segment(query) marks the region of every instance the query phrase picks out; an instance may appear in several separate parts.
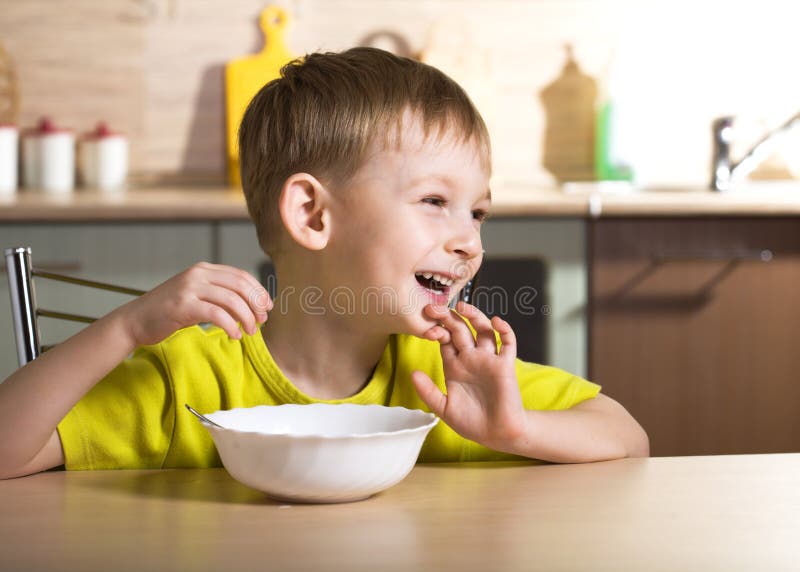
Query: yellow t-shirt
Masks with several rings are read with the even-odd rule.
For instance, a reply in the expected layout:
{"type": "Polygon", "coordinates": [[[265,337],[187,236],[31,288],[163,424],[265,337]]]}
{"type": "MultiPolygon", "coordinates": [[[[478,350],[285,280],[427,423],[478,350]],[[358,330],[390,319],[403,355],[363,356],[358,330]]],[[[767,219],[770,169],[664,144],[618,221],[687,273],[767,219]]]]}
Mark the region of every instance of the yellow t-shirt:
{"type": "MultiPolygon", "coordinates": [[[[442,362],[438,343],[407,335],[392,335],[371,379],[362,390],[349,398],[332,401],[314,399],[298,390],[277,367],[260,334],[232,341],[222,329],[191,327],[177,332],[159,344],[140,348],[99,382],[67,415],[58,426],[68,469],[99,469],[217,467],[222,465],[210,435],[183,405],[188,404],[201,412],[269,404],[328,402],[333,403],[378,404],[429,410],[415,393],[410,374],[415,369],[425,371],[441,389],[445,388],[442,362]]],[[[598,394],[599,386],[561,370],[517,360],[516,369],[524,406],[528,409],[549,410],[566,409],[598,394]]],[[[493,451],[462,437],[441,421],[427,436],[419,457],[419,462],[433,462],[512,459],[517,457],[493,451]]]]}

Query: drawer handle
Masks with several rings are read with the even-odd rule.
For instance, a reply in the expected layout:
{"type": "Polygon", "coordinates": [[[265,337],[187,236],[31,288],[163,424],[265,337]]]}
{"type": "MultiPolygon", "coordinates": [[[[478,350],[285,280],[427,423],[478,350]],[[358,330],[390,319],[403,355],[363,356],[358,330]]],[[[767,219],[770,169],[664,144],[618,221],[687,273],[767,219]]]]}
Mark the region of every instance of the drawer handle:
{"type": "Polygon", "coordinates": [[[654,255],[651,259],[658,264],[672,262],[710,261],[725,262],[734,262],[751,261],[770,262],[774,257],[773,252],[769,249],[754,249],[750,250],[738,250],[734,251],[724,250],[690,251],[663,251],[654,255]]]}
{"type": "Polygon", "coordinates": [[[703,301],[709,296],[714,287],[735,270],[740,263],[747,261],[768,262],[772,260],[774,256],[772,251],[768,249],[756,250],[729,251],[719,250],[697,251],[666,251],[653,255],[648,265],[640,270],[617,289],[605,298],[604,302],[618,303],[652,274],[662,264],[678,262],[721,262],[725,265],[713,275],[697,294],[692,295],[693,301],[703,301]]]}

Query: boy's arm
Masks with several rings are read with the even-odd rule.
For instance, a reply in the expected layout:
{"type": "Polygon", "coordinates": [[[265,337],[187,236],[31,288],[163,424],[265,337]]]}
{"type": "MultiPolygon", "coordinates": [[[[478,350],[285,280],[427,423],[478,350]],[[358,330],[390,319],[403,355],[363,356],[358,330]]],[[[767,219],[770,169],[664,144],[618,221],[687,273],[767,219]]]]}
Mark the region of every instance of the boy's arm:
{"type": "Polygon", "coordinates": [[[117,309],[15,372],[0,385],[0,479],[21,476],[63,464],[64,456],[56,429],[59,422],[92,387],[138,347],[159,342],[180,328],[203,322],[211,322],[225,330],[233,338],[242,337],[237,321],[247,333],[255,333],[273,305],[266,292],[256,279],[244,271],[227,266],[199,263],[135,300],[117,309]]]}
{"type": "Polygon", "coordinates": [[[649,441],[645,432],[624,407],[608,396],[599,394],[593,398],[578,404],[567,410],[549,411],[526,411],[528,422],[525,431],[515,439],[508,442],[504,448],[504,452],[559,463],[580,463],[630,457],[649,457],[649,441]]]}
{"type": "Polygon", "coordinates": [[[427,307],[428,314],[440,322],[426,333],[426,338],[439,341],[444,365],[447,394],[443,394],[426,374],[418,371],[413,373],[412,380],[418,393],[425,403],[454,430],[463,436],[495,450],[553,462],[586,462],[649,455],[649,446],[646,433],[624,408],[611,398],[601,395],[583,402],[567,410],[539,411],[524,409],[515,370],[516,344],[514,333],[508,323],[496,317],[490,320],[474,306],[459,302],[458,312],[469,320],[475,330],[474,338],[465,321],[446,308],[427,307]],[[498,353],[495,331],[499,334],[502,345],[498,353]]]}
{"type": "Polygon", "coordinates": [[[55,428],[72,407],[98,381],[136,348],[125,327],[120,312],[116,311],[97,321],[12,374],[0,387],[0,478],[9,478],[38,472],[64,463],[64,454],[55,428]]]}

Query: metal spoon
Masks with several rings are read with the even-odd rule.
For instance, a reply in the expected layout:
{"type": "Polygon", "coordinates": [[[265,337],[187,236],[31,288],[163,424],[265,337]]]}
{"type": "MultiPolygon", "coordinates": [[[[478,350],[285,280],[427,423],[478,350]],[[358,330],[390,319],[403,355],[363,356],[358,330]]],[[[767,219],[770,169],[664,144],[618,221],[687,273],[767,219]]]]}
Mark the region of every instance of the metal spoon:
{"type": "Polygon", "coordinates": [[[202,423],[211,425],[216,427],[220,429],[225,429],[225,428],[203,415],[198,412],[187,404],[185,404],[186,409],[187,409],[201,421],[202,423]]]}

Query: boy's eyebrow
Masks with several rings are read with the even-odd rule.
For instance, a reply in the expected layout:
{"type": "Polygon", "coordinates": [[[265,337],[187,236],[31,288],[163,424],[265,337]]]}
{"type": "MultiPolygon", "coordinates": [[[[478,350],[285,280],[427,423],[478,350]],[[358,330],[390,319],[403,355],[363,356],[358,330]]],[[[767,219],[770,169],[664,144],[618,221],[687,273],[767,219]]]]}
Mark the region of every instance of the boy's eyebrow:
{"type": "MultiPolygon", "coordinates": [[[[449,176],[444,174],[434,174],[430,175],[426,175],[412,180],[410,186],[412,189],[419,185],[432,180],[441,182],[452,188],[458,187],[457,182],[449,176]]],[[[487,188],[486,193],[482,196],[480,200],[487,200],[491,202],[492,198],[491,188],[487,188]]]]}
{"type": "Polygon", "coordinates": [[[456,183],[453,178],[445,174],[427,174],[414,179],[413,178],[410,184],[410,187],[414,188],[420,185],[429,181],[436,181],[441,182],[448,186],[453,187],[457,187],[456,183]]]}
{"type": "Polygon", "coordinates": [[[488,201],[490,204],[492,201],[492,196],[491,189],[487,188],[487,189],[484,195],[478,199],[479,201],[484,200],[488,201]]]}

